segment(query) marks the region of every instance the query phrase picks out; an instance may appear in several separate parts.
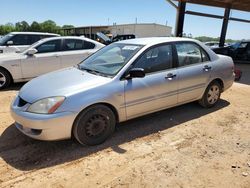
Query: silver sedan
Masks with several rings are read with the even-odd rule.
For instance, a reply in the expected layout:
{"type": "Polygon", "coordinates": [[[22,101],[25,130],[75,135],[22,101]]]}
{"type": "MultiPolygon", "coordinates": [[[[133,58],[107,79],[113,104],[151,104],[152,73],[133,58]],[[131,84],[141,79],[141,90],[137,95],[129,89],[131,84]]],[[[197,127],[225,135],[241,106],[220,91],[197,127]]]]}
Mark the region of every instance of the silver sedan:
{"type": "Polygon", "coordinates": [[[121,122],[147,114],[193,101],[198,101],[204,107],[212,107],[218,102],[221,93],[233,85],[234,77],[234,64],[230,57],[217,55],[203,44],[195,40],[180,38],[161,38],[143,38],[117,42],[105,47],[89,57],[77,66],[64,69],[44,75],[34,79],[23,86],[11,107],[12,115],[16,122],[16,126],[21,132],[30,137],[41,140],[57,140],[75,137],[81,144],[94,145],[104,142],[113,132],[117,123],[121,122]]]}

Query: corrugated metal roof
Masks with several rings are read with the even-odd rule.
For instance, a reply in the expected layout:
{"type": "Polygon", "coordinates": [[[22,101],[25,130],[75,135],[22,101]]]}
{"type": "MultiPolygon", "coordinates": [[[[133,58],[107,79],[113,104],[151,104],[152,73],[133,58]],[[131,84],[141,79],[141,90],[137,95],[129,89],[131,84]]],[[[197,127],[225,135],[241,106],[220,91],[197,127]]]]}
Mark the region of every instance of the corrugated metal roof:
{"type": "Polygon", "coordinates": [[[177,1],[182,1],[184,2],[198,4],[212,6],[225,8],[229,8],[239,10],[246,11],[250,12],[250,0],[174,0],[177,1]]]}

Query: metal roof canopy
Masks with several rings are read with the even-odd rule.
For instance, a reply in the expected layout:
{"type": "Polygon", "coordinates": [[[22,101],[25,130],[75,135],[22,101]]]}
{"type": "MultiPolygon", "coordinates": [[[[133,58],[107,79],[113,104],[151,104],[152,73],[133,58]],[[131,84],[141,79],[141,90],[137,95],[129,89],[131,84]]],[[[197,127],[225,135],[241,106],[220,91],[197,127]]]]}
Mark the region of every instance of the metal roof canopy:
{"type": "Polygon", "coordinates": [[[249,23],[250,23],[250,20],[243,19],[230,17],[231,8],[232,9],[233,9],[250,12],[250,0],[175,0],[173,1],[178,1],[178,5],[177,5],[171,0],[165,0],[168,2],[177,9],[176,24],[176,28],[175,35],[181,37],[182,37],[183,31],[184,22],[185,14],[215,18],[219,19],[223,19],[222,29],[221,30],[220,42],[219,46],[224,46],[226,35],[228,23],[229,20],[242,22],[249,23]],[[221,8],[225,8],[224,16],[216,15],[209,14],[191,11],[186,11],[186,3],[191,3],[195,4],[212,6],[221,8]]]}

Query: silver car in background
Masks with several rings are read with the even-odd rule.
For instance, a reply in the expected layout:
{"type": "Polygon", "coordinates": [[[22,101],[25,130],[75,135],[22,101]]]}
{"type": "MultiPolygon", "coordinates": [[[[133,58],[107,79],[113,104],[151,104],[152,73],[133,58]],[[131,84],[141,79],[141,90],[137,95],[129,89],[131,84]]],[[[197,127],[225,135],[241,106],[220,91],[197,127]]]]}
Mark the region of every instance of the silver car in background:
{"type": "Polygon", "coordinates": [[[114,131],[116,123],[121,122],[147,114],[193,101],[198,101],[204,107],[212,107],[218,102],[221,93],[233,85],[234,77],[234,64],[230,57],[217,55],[203,44],[195,40],[180,38],[161,38],[145,38],[135,39],[117,42],[103,48],[89,57],[76,67],[68,68],[47,74],[34,79],[25,85],[21,90],[11,106],[12,116],[15,120],[16,127],[23,133],[30,137],[41,140],[54,140],[67,139],[73,137],[81,144],[94,145],[104,142],[114,131]]]}

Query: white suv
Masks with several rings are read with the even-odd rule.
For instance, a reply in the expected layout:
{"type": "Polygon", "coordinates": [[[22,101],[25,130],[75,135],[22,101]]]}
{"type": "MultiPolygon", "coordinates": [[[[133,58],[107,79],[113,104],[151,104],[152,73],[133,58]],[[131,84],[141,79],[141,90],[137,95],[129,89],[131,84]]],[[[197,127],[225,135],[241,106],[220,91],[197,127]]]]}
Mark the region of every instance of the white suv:
{"type": "Polygon", "coordinates": [[[12,32],[0,38],[0,54],[3,53],[18,52],[23,50],[31,45],[36,42],[44,38],[60,36],[61,35],[49,33],[31,32],[12,32]]]}

